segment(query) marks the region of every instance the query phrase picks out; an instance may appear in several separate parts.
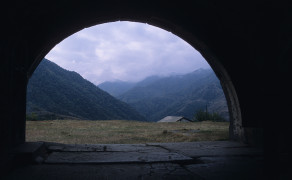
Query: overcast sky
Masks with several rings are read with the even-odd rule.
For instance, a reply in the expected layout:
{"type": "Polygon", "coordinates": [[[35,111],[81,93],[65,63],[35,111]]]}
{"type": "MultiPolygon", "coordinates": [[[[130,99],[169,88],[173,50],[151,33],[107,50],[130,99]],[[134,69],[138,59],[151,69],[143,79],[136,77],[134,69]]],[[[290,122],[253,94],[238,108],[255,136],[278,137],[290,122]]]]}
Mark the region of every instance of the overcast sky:
{"type": "Polygon", "coordinates": [[[117,80],[128,81],[138,81],[143,79],[148,76],[155,75],[167,75],[175,73],[182,74],[190,72],[200,68],[210,68],[208,64],[200,54],[200,53],[182,39],[171,33],[162,29],[147,24],[122,21],[108,23],[99,25],[84,29],[72,35],[61,42],[57,45],[47,54],[46,58],[54,62],[63,68],[79,73],[84,78],[97,85],[105,81],[113,81],[117,80]]]}

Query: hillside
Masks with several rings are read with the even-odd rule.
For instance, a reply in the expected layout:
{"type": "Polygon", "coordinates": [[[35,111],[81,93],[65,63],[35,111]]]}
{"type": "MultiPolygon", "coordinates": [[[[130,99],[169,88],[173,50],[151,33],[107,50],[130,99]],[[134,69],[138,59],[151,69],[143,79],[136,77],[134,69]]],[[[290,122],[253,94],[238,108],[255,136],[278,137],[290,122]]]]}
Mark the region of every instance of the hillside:
{"type": "Polygon", "coordinates": [[[115,97],[116,97],[126,92],[135,86],[136,83],[127,82],[121,81],[116,81],[114,82],[105,82],[98,85],[99,88],[107,92],[111,95],[115,97]]]}
{"type": "Polygon", "coordinates": [[[99,88],[107,92],[113,96],[116,97],[118,97],[123,94],[130,90],[134,87],[140,86],[138,87],[144,87],[156,81],[162,77],[156,76],[150,76],[143,80],[135,83],[135,82],[116,81],[114,82],[104,82],[98,85],[99,88]]]}
{"type": "Polygon", "coordinates": [[[77,73],[63,69],[49,60],[44,59],[40,64],[30,79],[27,88],[27,114],[29,115],[33,113],[37,115],[38,119],[42,119],[50,117],[63,119],[66,118],[72,118],[94,120],[146,120],[140,114],[127,104],[113,97],[82,77],[77,73]]]}
{"type": "Polygon", "coordinates": [[[149,121],[157,121],[168,115],[181,115],[189,118],[193,118],[195,112],[201,109],[205,109],[207,107],[209,112],[216,112],[223,116],[227,121],[229,118],[227,104],[224,94],[219,81],[214,73],[211,69],[200,69],[191,73],[183,75],[176,75],[168,77],[155,77],[147,78],[143,81],[139,82],[132,88],[126,92],[118,96],[119,99],[129,104],[134,108],[149,121]]]}

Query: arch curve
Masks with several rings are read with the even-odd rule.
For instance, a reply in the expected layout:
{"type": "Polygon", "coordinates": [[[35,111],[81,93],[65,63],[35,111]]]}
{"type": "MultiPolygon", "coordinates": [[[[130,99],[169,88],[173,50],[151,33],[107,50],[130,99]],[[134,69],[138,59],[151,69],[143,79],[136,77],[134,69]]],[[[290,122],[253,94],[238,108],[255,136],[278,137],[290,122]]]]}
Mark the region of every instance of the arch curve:
{"type": "MultiPolygon", "coordinates": [[[[25,142],[25,121],[26,85],[31,74],[46,54],[58,43],[70,35],[87,27],[108,22],[119,21],[136,21],[150,24],[171,32],[186,41],[201,53],[211,66],[220,80],[227,99],[231,119],[230,132],[230,138],[251,143],[262,143],[263,135],[263,121],[271,117],[262,118],[262,114],[268,109],[272,111],[275,106],[269,106],[268,96],[276,105],[282,96],[275,95],[278,91],[274,88],[267,92],[265,87],[269,87],[269,79],[264,77],[273,69],[273,62],[277,57],[280,46],[271,54],[274,56],[267,56],[266,50],[274,51],[269,45],[270,41],[280,45],[277,38],[269,38],[269,43],[263,43],[273,31],[282,33],[276,29],[263,28],[265,24],[262,20],[263,16],[249,3],[233,4],[229,2],[218,2],[208,0],[188,1],[168,1],[164,0],[158,1],[150,0],[137,2],[132,0],[118,1],[105,0],[95,1],[84,0],[80,1],[69,1],[45,0],[40,3],[32,2],[20,2],[16,5],[12,2],[6,11],[2,11],[5,28],[0,29],[6,34],[1,41],[2,63],[1,76],[5,85],[3,96],[3,103],[6,121],[2,121],[1,131],[4,143],[8,148],[25,142]]],[[[279,107],[276,112],[282,112],[279,107]]],[[[272,23],[279,24],[278,20],[272,23]]],[[[280,73],[281,69],[276,69],[280,73]]],[[[281,47],[287,44],[283,43],[281,47]]]]}
{"type": "Polygon", "coordinates": [[[211,52],[206,44],[198,39],[193,33],[189,32],[182,27],[178,25],[164,19],[158,18],[141,18],[141,15],[137,18],[132,16],[120,18],[110,16],[112,17],[108,17],[100,18],[96,21],[89,21],[89,23],[78,24],[73,28],[65,28],[62,32],[58,32],[62,35],[60,35],[43,45],[32,64],[28,71],[28,77],[31,76],[34,70],[40,62],[52,48],[66,38],[75,33],[85,28],[86,28],[104,23],[120,21],[130,21],[135,22],[146,23],[160,28],[170,32],[181,38],[190,44],[194,48],[200,52],[205,59],[209,64],[217,76],[220,81],[222,87],[226,98],[229,111],[230,120],[229,135],[230,139],[244,141],[245,143],[244,132],[242,129],[242,122],[240,106],[236,92],[232,82],[228,73],[224,67],[220,62],[211,52]]]}

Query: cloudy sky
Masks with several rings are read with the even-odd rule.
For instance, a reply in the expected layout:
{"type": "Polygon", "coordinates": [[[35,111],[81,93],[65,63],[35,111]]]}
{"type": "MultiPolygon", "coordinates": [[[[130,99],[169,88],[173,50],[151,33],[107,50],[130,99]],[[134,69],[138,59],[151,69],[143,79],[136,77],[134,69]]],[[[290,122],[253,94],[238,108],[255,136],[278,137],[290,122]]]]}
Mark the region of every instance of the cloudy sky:
{"type": "Polygon", "coordinates": [[[200,68],[210,68],[208,64],[200,54],[186,42],[175,35],[169,32],[147,24],[121,21],[108,23],[95,26],[82,30],[72,35],[57,45],[47,54],[46,58],[54,62],[65,69],[77,72],[86,79],[97,85],[105,81],[113,81],[117,80],[128,81],[138,81],[143,79],[148,76],[155,75],[184,74],[200,68]]]}

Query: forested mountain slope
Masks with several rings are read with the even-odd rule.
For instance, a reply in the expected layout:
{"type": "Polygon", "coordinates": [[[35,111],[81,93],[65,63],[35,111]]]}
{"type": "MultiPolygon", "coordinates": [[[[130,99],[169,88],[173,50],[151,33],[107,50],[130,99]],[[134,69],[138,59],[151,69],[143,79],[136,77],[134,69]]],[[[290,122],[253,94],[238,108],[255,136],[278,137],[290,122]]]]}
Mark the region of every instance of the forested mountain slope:
{"type": "Polygon", "coordinates": [[[29,81],[27,88],[27,114],[29,115],[33,114],[39,118],[37,119],[44,119],[52,117],[57,118],[76,118],[80,119],[101,120],[117,119],[124,120],[145,120],[136,110],[127,104],[113,97],[90,82],[83,78],[76,72],[65,70],[49,60],[44,59],[37,68],[29,81]]]}
{"type": "MultiPolygon", "coordinates": [[[[192,119],[197,110],[204,110],[207,108],[209,112],[217,112],[227,120],[229,119],[227,104],[220,82],[214,73],[211,69],[200,69],[184,75],[176,75],[168,77],[156,77],[158,78],[151,77],[152,81],[145,84],[141,82],[137,83],[135,86],[123,94],[118,96],[119,99],[127,103],[133,107],[142,115],[147,118],[148,121],[157,121],[168,115],[175,115],[184,116],[192,119]]],[[[148,78],[144,80],[144,81],[149,82],[148,78]]]]}

